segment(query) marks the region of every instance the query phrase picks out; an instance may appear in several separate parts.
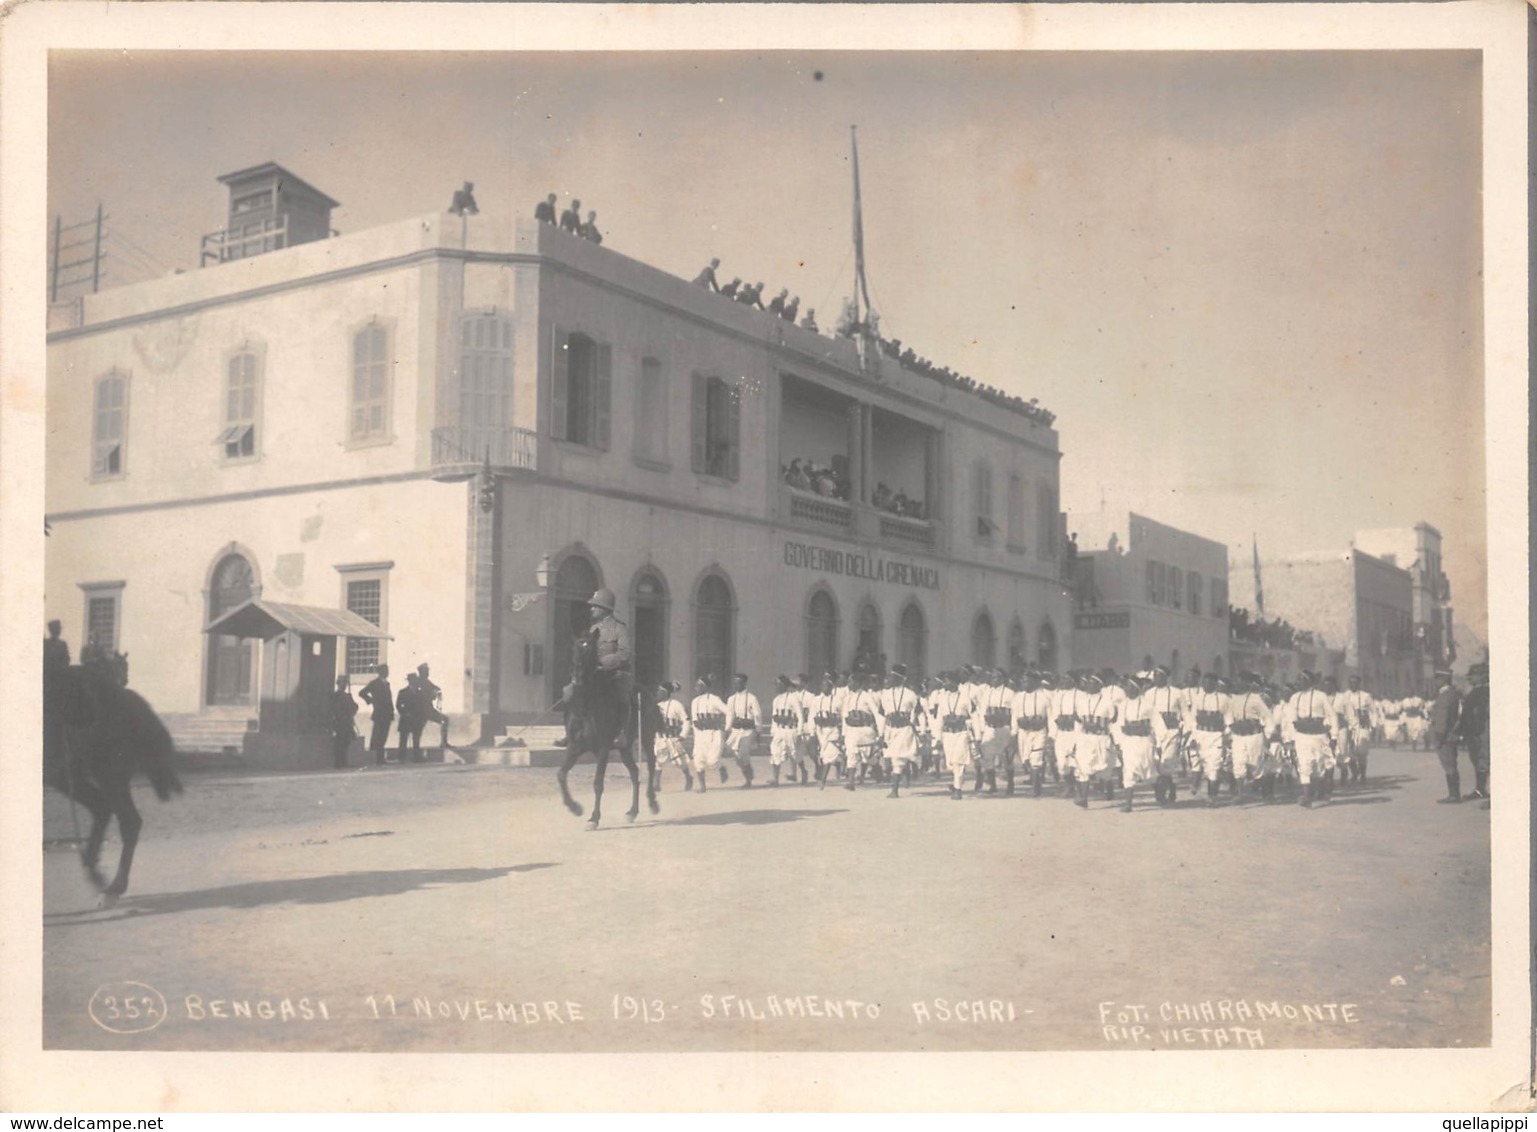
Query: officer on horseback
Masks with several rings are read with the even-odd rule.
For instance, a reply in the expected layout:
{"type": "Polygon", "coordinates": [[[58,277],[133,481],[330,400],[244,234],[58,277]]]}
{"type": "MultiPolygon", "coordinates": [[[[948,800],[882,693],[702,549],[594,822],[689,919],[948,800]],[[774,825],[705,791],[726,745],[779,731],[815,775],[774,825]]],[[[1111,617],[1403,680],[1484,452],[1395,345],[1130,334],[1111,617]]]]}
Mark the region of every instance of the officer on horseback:
{"type": "Polygon", "coordinates": [[[624,707],[625,713],[621,718],[629,719],[630,705],[633,699],[633,653],[629,627],[615,615],[616,599],[612,589],[600,588],[587,603],[593,619],[588,631],[592,641],[599,671],[603,674],[614,694],[624,707]]]}

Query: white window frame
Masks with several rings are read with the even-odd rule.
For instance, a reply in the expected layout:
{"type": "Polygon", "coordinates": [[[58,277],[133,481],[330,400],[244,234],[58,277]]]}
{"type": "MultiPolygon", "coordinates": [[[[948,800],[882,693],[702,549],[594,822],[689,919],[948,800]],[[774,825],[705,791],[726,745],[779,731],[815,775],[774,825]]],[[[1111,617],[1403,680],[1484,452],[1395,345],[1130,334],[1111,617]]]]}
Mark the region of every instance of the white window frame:
{"type": "Polygon", "coordinates": [[[215,442],[218,446],[221,463],[226,464],[252,463],[261,458],[262,427],[261,422],[265,372],[265,348],[263,344],[247,342],[225,354],[223,359],[222,408],[222,429],[215,442]],[[238,360],[247,357],[252,358],[252,404],[249,416],[232,416],[230,411],[232,391],[232,368],[238,360]],[[238,449],[248,436],[250,441],[251,452],[242,454],[238,449]],[[232,454],[232,446],[237,450],[232,454]]]}
{"type": "MultiPolygon", "coordinates": [[[[390,576],[394,566],[394,561],[383,561],[335,565],[340,578],[340,608],[350,610],[349,593],[351,583],[377,581],[379,585],[379,616],[378,627],[385,633],[389,632],[390,576]]],[[[388,663],[388,638],[376,638],[378,652],[371,664],[354,672],[351,666],[349,641],[355,640],[371,640],[367,638],[343,638],[338,661],[340,672],[355,676],[371,671],[374,665],[388,663]]]]}
{"type": "Polygon", "coordinates": [[[102,646],[110,653],[119,653],[122,639],[122,595],[127,583],[121,580],[81,583],[79,587],[82,592],[82,632],[79,643],[82,652],[90,642],[91,632],[91,608],[93,601],[107,600],[113,604],[113,639],[102,646]]]}
{"type": "Polygon", "coordinates": [[[106,481],[124,478],[127,474],[127,442],[129,431],[131,372],[114,367],[98,377],[93,384],[91,405],[92,423],[92,437],[90,481],[106,481]],[[117,409],[119,435],[114,439],[103,439],[101,434],[102,412],[100,401],[102,389],[109,380],[121,382],[121,401],[117,409]],[[115,446],[118,466],[116,470],[102,470],[103,456],[115,446]]]}
{"type": "Polygon", "coordinates": [[[367,321],[356,324],[349,331],[348,341],[346,448],[360,448],[393,444],[393,404],[395,368],[396,330],[394,321],[376,316],[367,321]],[[360,365],[359,356],[359,341],[363,333],[377,331],[384,335],[383,357],[377,362],[369,361],[367,365],[380,365],[383,369],[383,390],[381,396],[360,401],[357,396],[360,365]],[[360,406],[371,406],[377,402],[381,407],[381,423],[377,431],[370,426],[360,433],[356,430],[356,417],[360,406]]]}

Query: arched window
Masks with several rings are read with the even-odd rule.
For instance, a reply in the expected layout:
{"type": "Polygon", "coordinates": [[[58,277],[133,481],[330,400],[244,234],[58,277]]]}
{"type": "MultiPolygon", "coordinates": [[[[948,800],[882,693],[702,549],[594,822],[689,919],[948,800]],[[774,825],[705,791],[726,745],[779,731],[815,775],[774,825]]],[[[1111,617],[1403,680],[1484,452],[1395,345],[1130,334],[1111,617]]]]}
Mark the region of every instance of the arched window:
{"type": "Polygon", "coordinates": [[[668,593],[664,579],[655,570],[646,569],[637,576],[631,588],[631,624],[635,680],[643,687],[654,686],[667,675],[668,593]]]}
{"type": "Polygon", "coordinates": [[[806,647],[807,671],[815,677],[837,669],[839,620],[836,602],[831,593],[820,589],[811,594],[806,613],[806,647]]]}
{"type": "Polygon", "coordinates": [[[991,616],[985,610],[978,613],[973,625],[971,639],[972,664],[988,668],[996,667],[996,634],[991,616]]]}
{"type": "Polygon", "coordinates": [[[551,673],[554,688],[558,690],[568,682],[572,673],[573,639],[588,628],[590,623],[587,602],[601,585],[600,576],[596,564],[582,553],[576,552],[566,556],[557,570],[552,589],[554,629],[551,651],[552,660],[551,673]]]}
{"type": "MultiPolygon", "coordinates": [[[[256,641],[218,635],[210,639],[208,657],[207,702],[211,705],[244,705],[252,702],[256,641]]],[[[254,594],[254,573],[250,562],[240,553],[231,553],[221,558],[213,573],[208,595],[208,622],[212,621],[250,600],[254,594]]]]}
{"type": "Polygon", "coordinates": [[[714,678],[716,691],[721,692],[731,687],[731,678],[735,670],[734,648],[735,638],[734,620],[735,608],[730,585],[722,575],[713,573],[705,576],[699,584],[695,599],[695,676],[710,675],[714,678]]]}
{"type": "Polygon", "coordinates": [[[1058,659],[1057,641],[1055,631],[1050,621],[1044,621],[1038,633],[1037,650],[1038,664],[1043,671],[1053,672],[1057,671],[1058,659]]]}
{"type": "Polygon", "coordinates": [[[1019,671],[1027,667],[1027,646],[1025,629],[1020,619],[1016,616],[1010,626],[1008,636],[1008,666],[1011,671],[1019,671]]]}
{"type": "Polygon", "coordinates": [[[882,647],[882,622],[879,610],[873,602],[867,600],[861,605],[856,620],[857,635],[854,665],[858,668],[874,671],[881,667],[882,647]]]}
{"type": "Polygon", "coordinates": [[[920,606],[914,601],[908,603],[902,611],[899,622],[898,659],[906,667],[911,678],[920,680],[926,676],[926,647],[927,639],[926,620],[920,606]]]}

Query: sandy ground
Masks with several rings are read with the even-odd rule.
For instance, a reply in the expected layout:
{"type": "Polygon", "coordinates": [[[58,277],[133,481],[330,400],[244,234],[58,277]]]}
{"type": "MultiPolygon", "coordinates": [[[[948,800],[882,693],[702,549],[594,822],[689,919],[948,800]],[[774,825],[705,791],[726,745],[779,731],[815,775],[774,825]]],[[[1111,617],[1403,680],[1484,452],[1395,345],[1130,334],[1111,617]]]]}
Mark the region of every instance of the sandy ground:
{"type": "MultiPolygon", "coordinates": [[[[1444,789],[1432,754],[1377,751],[1370,782],[1313,811],[1290,804],[1208,807],[1186,795],[1173,811],[1144,802],[1129,816],[1101,800],[1086,814],[1059,797],[969,797],[957,804],[936,784],[891,801],[883,789],[725,788],[685,795],[675,771],[665,780],[661,815],[627,823],[628,781],[611,770],[602,829],[591,834],[559,805],[552,770],[428,767],[287,776],[189,776],[185,797],[163,804],[143,790],[145,830],[128,896],[101,910],[70,849],[44,854],[45,1045],[51,1048],[430,1051],[1163,1049],[1486,1045],[1490,1039],[1489,812],[1433,803],[1444,789]]],[[[69,806],[50,794],[44,817],[48,837],[70,837],[69,806]]],[[[572,791],[590,805],[592,769],[579,767],[572,791]]]]}

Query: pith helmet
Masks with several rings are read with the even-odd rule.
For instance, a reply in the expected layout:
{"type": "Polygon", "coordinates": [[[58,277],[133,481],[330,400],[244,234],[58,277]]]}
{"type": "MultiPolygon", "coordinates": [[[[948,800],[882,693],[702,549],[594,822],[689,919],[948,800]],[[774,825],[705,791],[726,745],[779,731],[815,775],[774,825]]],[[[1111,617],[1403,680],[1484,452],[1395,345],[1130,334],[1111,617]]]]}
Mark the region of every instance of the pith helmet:
{"type": "Polygon", "coordinates": [[[599,608],[611,613],[616,610],[616,597],[612,590],[604,587],[595,592],[587,604],[592,607],[599,608]]]}

